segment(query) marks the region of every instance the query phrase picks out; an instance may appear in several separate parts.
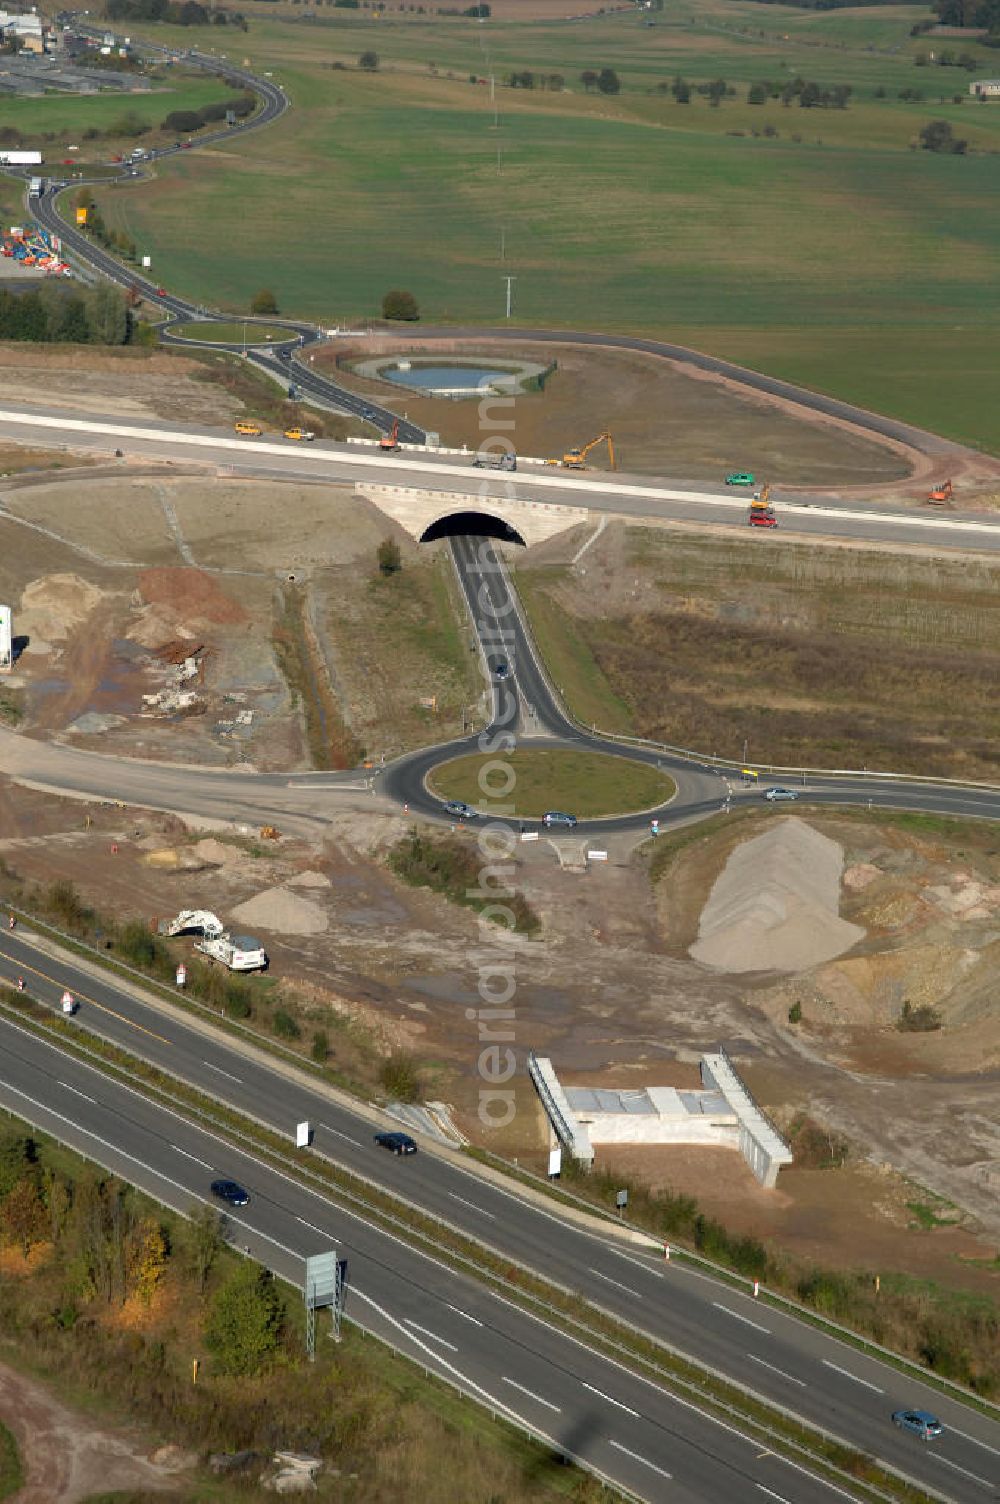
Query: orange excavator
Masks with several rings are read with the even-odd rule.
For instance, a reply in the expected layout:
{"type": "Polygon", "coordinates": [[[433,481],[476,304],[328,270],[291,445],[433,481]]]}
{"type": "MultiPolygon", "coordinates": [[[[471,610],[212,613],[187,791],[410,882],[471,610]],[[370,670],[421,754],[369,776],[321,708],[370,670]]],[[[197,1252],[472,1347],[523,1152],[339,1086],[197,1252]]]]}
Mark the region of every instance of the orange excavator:
{"type": "Polygon", "coordinates": [[[604,431],[582,448],[573,448],[564,453],[561,459],[554,459],[545,461],[550,465],[560,465],[565,468],[580,470],[586,468],[585,463],[586,458],[591,451],[603,443],[607,444],[610,468],[615,470],[615,459],[612,436],[609,431],[604,431]]]}
{"type": "Polygon", "coordinates": [[[953,494],[953,486],[950,478],[934,487],[927,498],[928,503],[946,504],[951,501],[953,494]]]}
{"type": "Polygon", "coordinates": [[[398,450],[400,446],[398,440],[398,419],[393,424],[391,431],[387,434],[382,435],[379,446],[382,451],[393,451],[398,450]]]}

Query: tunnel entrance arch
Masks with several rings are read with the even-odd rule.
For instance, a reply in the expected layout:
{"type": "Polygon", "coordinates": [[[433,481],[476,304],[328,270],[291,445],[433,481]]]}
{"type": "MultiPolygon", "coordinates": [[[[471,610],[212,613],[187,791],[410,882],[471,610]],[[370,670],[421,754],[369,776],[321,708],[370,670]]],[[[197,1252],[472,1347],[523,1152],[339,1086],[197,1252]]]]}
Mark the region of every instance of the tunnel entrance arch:
{"type": "Polygon", "coordinates": [[[419,537],[421,543],[459,536],[476,536],[494,539],[526,547],[525,539],[514,527],[503,519],[485,512],[470,510],[460,510],[443,515],[430,524],[419,537]]]}

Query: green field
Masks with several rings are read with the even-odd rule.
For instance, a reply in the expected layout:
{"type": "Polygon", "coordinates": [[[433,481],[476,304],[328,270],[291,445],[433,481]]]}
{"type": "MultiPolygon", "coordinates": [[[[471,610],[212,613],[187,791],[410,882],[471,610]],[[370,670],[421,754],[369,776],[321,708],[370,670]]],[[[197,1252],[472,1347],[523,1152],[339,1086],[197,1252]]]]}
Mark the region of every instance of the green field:
{"type": "MultiPolygon", "coordinates": [[[[623,758],[588,752],[521,750],[506,757],[516,777],[512,794],[503,797],[502,790],[485,794],[478,779],[483,767],[496,768],[496,759],[475,755],[456,759],[435,769],[428,781],[433,792],[444,799],[462,800],[476,808],[485,797],[513,804],[517,818],[537,819],[549,809],[563,810],[584,819],[656,808],[674,796],[676,786],[668,776],[647,765],[623,758]]],[[[497,775],[487,773],[488,788],[497,790],[497,775]]]]}
{"type": "Polygon", "coordinates": [[[206,321],[192,323],[180,326],[173,332],[177,337],[200,341],[208,341],[226,344],[238,343],[244,340],[250,345],[289,338],[290,331],[281,325],[238,321],[229,322],[206,321]]]}
{"type": "Polygon", "coordinates": [[[58,145],[79,144],[81,161],[87,161],[93,155],[101,156],[104,149],[96,142],[88,142],[85,134],[88,129],[95,129],[107,135],[109,141],[119,137],[118,125],[130,116],[156,129],[168,113],[179,110],[197,110],[205,105],[231,97],[234,91],[218,79],[178,75],[177,79],[156,80],[148,93],[111,93],[81,96],[50,94],[38,98],[0,97],[0,127],[14,127],[20,133],[26,147],[39,147],[48,163],[55,156],[58,145]]]}
{"type": "MultiPolygon", "coordinates": [[[[728,0],[680,0],[649,29],[634,12],[566,23],[447,20],[430,16],[341,12],[305,19],[292,6],[254,5],[239,51],[286,86],[294,105],[287,118],[228,147],[163,163],[154,182],[100,193],[107,220],[154,249],[159,273],[172,290],[236,311],[262,286],[273,287],[283,311],[329,323],[377,313],[383,291],[398,285],[415,292],[425,321],[501,321],[504,273],[515,274],[515,321],[658,334],[715,351],[1000,451],[1000,367],[993,354],[1000,317],[1000,106],[969,101],[967,71],[913,64],[928,42],[908,35],[919,6],[823,13],[728,0]],[[747,84],[798,76],[854,89],[847,110],[746,104],[747,84]],[[715,109],[698,94],[684,107],[657,90],[679,72],[694,84],[723,76],[738,92],[715,109]],[[946,119],[971,146],[964,158],[913,149],[929,119],[946,119]],[[617,97],[584,92],[580,71],[613,66],[623,82],[617,97]],[[504,88],[507,72],[561,73],[563,90],[504,88]],[[354,65],[364,49],[376,48],[382,67],[369,76],[354,65]],[[924,91],[920,102],[897,98],[910,87],[924,91]],[[496,77],[496,124],[488,85],[496,77]]],[[[982,75],[996,73],[996,57],[974,43],[954,42],[980,59],[982,75]]]]}

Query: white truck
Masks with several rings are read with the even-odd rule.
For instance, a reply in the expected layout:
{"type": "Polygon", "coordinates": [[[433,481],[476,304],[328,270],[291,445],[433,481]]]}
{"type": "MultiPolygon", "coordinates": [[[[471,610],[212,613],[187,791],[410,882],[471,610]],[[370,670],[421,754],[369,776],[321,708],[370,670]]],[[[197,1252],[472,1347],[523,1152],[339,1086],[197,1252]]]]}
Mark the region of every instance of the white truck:
{"type": "Polygon", "coordinates": [[[39,176],[32,176],[29,180],[28,190],[29,198],[36,198],[41,196],[44,191],[44,179],[39,176]]]}
{"type": "Polygon", "coordinates": [[[0,164],[8,166],[37,166],[41,164],[42,160],[41,152],[37,150],[1,150],[0,155],[0,164]]]}
{"type": "Polygon", "coordinates": [[[259,941],[253,937],[224,934],[208,937],[195,943],[195,949],[233,971],[243,972],[267,969],[268,957],[259,941]]]}
{"type": "Polygon", "coordinates": [[[196,910],[183,910],[172,919],[159,921],[157,928],[161,935],[173,937],[187,933],[200,933],[203,938],[195,943],[194,949],[234,971],[242,972],[267,969],[268,957],[259,940],[245,936],[234,936],[227,932],[221,920],[212,911],[196,910]]]}

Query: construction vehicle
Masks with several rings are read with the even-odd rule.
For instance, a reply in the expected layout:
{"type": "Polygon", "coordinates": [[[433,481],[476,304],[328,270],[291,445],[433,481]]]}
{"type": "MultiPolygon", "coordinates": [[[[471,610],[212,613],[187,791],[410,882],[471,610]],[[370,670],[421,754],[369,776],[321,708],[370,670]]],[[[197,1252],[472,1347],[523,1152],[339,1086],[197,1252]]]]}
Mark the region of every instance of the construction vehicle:
{"type": "Polygon", "coordinates": [[[263,431],[260,425],[254,422],[246,420],[239,420],[234,424],[234,429],[237,434],[242,436],[257,437],[262,435],[263,431]]]}
{"type": "Polygon", "coordinates": [[[276,826],[268,824],[261,827],[259,833],[261,839],[265,839],[277,841],[281,839],[281,832],[276,826]]]}
{"type": "Polygon", "coordinates": [[[235,936],[225,933],[218,936],[208,937],[195,943],[194,949],[219,962],[229,970],[241,972],[266,969],[268,964],[267,954],[257,939],[246,936],[235,936]]]}
{"type": "Polygon", "coordinates": [[[400,448],[398,440],[398,420],[394,420],[391,431],[387,434],[383,434],[380,439],[379,444],[380,449],[384,451],[394,451],[400,448]]]}
{"type": "Polygon", "coordinates": [[[560,465],[565,468],[580,470],[586,468],[585,463],[586,458],[593,449],[606,442],[608,451],[610,469],[615,470],[615,460],[612,437],[609,431],[604,431],[593,440],[581,448],[573,448],[565,453],[560,460],[556,459],[545,461],[551,465],[560,465]]]}
{"type": "Polygon", "coordinates": [[[947,504],[952,500],[953,494],[953,486],[950,478],[934,487],[927,497],[928,503],[947,504]]]}
{"type": "Polygon", "coordinates": [[[206,937],[219,937],[225,932],[225,927],[220,919],[212,912],[200,910],[184,910],[170,920],[160,920],[157,925],[157,932],[162,936],[173,937],[187,933],[199,933],[206,937]]]}
{"type": "Polygon", "coordinates": [[[770,484],[765,484],[759,492],[755,492],[751,501],[748,516],[748,524],[752,526],[772,528],[778,525],[776,516],[770,502],[770,484]]]}
{"type": "Polygon", "coordinates": [[[314,432],[305,430],[298,426],[293,426],[284,430],[284,436],[289,439],[299,441],[312,442],[315,438],[314,432]]]}
{"type": "Polygon", "coordinates": [[[513,472],[517,470],[516,456],[513,452],[505,451],[500,453],[477,453],[472,462],[474,467],[493,470],[513,472]]]}
{"type": "Polygon", "coordinates": [[[199,933],[204,937],[193,947],[210,958],[218,961],[232,971],[246,971],[267,969],[268,961],[266,953],[258,940],[245,936],[233,936],[227,932],[221,920],[212,911],[196,910],[181,911],[172,919],[159,921],[157,928],[159,934],[172,938],[187,933],[199,933]]]}

